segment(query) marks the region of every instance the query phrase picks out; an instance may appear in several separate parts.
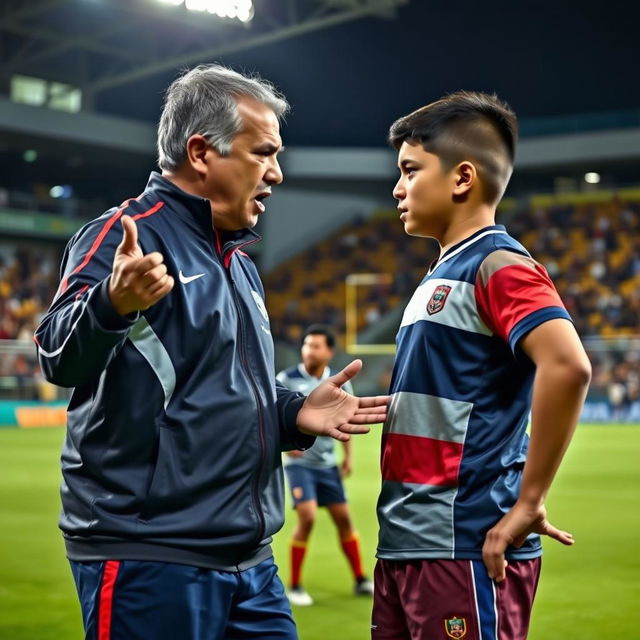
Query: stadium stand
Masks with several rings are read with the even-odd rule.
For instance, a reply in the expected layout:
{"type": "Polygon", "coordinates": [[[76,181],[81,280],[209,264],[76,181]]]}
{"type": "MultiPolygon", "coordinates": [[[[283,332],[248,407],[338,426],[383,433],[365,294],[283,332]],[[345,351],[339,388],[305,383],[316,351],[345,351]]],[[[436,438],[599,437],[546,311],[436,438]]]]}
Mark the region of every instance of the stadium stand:
{"type": "MultiPolygon", "coordinates": [[[[534,196],[514,214],[503,214],[508,227],[549,271],[588,348],[594,368],[590,397],[611,407],[615,415],[623,415],[640,400],[639,354],[640,316],[640,190],[628,190],[559,196],[534,196]]],[[[297,346],[302,329],[315,321],[332,325],[344,336],[345,326],[345,278],[352,273],[391,274],[390,282],[357,288],[358,331],[377,325],[382,318],[401,309],[438,253],[435,243],[405,236],[394,210],[377,212],[370,218],[357,217],[353,221],[282,264],[264,278],[273,335],[283,345],[297,346]]],[[[4,397],[31,399],[50,397],[51,393],[42,380],[30,345],[33,329],[53,298],[58,282],[58,271],[63,243],[24,240],[0,242],[0,342],[21,341],[21,352],[3,353],[0,364],[0,391],[4,397]]],[[[385,368],[379,365],[381,378],[385,368]]]]}
{"type": "MultiPolygon", "coordinates": [[[[61,257],[61,248],[35,243],[16,243],[0,242],[0,341],[17,341],[22,344],[32,344],[34,330],[41,315],[48,307],[55,293],[58,283],[58,268],[61,257]]],[[[45,382],[37,364],[34,350],[21,348],[4,351],[0,360],[0,389],[2,395],[23,400],[52,399],[53,387],[45,382]]]]}
{"type": "MultiPolygon", "coordinates": [[[[547,197],[532,197],[529,206],[507,219],[509,229],[549,271],[582,336],[632,336],[640,332],[640,194],[627,190],[627,196],[612,195],[603,201],[599,195],[591,195],[596,201],[584,201],[584,195],[575,196],[577,201],[558,204],[547,197]]],[[[302,326],[319,319],[344,329],[344,282],[347,275],[354,273],[392,273],[392,284],[371,287],[359,292],[359,330],[373,323],[390,310],[402,304],[411,293],[437,255],[437,246],[405,235],[394,211],[380,213],[366,221],[360,219],[316,244],[311,250],[280,265],[266,280],[269,310],[277,337],[296,343],[302,326]]]]}

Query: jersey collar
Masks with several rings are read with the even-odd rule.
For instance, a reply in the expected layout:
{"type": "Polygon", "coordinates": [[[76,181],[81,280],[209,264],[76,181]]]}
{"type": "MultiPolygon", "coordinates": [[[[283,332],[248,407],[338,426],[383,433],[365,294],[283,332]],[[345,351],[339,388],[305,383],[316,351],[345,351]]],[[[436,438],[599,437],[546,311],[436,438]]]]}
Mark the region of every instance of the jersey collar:
{"type": "Polygon", "coordinates": [[[331,375],[330,369],[327,365],[324,370],[322,375],[320,378],[316,378],[308,373],[303,363],[299,363],[297,368],[299,372],[305,379],[310,380],[320,380],[322,381],[326,379],[331,375]]]}
{"type": "Polygon", "coordinates": [[[506,234],[507,232],[504,225],[492,225],[483,228],[477,231],[448,249],[430,266],[428,275],[432,274],[438,266],[452,258],[485,236],[495,234],[506,234]]]}

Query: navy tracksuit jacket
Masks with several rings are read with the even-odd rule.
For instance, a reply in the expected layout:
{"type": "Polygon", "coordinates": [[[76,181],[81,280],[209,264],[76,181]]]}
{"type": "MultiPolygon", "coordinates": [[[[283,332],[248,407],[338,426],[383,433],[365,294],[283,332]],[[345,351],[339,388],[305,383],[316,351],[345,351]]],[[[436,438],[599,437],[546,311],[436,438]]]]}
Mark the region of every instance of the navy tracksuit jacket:
{"type": "Polygon", "coordinates": [[[273,345],[262,285],[253,262],[240,248],[260,238],[253,231],[221,232],[213,229],[209,201],[184,192],[155,172],[142,195],[88,223],[70,241],[64,255],[59,292],[35,334],[41,366],[49,381],[73,389],[68,411],[68,431],[62,454],[62,512],[60,520],[69,558],[78,561],[126,559],[174,562],[216,569],[241,569],[253,566],[271,555],[270,538],[284,523],[281,450],[310,447],[314,440],[295,429],[296,416],[304,398],[275,382],[273,345]],[[120,218],[125,213],[135,219],[143,254],[159,251],[176,283],[171,293],[144,312],[125,317],[116,314],[106,292],[115,250],[122,238],[120,218]]]}

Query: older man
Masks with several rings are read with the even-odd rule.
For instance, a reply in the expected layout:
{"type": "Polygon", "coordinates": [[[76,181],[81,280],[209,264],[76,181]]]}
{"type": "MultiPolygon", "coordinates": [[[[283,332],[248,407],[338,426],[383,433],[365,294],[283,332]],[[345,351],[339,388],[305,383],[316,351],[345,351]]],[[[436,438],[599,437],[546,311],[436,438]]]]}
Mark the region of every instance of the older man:
{"type": "Polygon", "coordinates": [[[265,209],[264,201],[283,178],[277,158],[282,146],[278,122],[289,106],[270,84],[216,65],[198,67],[177,79],[168,89],[158,131],[159,173],[152,173],[144,192],[86,225],[69,243],[62,265],[62,280],[54,302],[36,333],[40,362],[49,381],[74,389],[68,412],[68,432],[62,455],[62,529],[82,607],[86,637],[100,640],[262,638],[296,638],[295,625],[272,558],[271,537],[283,524],[283,485],[280,450],[309,447],[318,433],[344,440],[385,418],[387,398],[358,399],[340,389],[362,366],[355,361],[306,398],[275,383],[273,346],[261,283],[254,265],[241,248],[260,239],[251,229],[265,209]]]}

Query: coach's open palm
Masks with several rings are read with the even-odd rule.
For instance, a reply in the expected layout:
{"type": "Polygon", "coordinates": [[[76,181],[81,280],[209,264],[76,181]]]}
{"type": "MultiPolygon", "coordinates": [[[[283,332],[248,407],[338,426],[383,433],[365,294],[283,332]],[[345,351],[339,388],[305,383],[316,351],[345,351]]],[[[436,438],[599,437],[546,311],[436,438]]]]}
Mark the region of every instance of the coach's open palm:
{"type": "Polygon", "coordinates": [[[307,397],[298,415],[297,424],[299,430],[307,434],[330,436],[338,440],[345,441],[349,440],[349,434],[367,433],[369,429],[368,425],[383,422],[386,418],[389,396],[382,396],[358,398],[344,391],[341,387],[362,369],[362,360],[354,360],[341,371],[323,382],[307,397]]]}
{"type": "Polygon", "coordinates": [[[109,297],[116,311],[123,316],[136,311],[146,310],[170,292],[174,285],[174,279],[169,275],[161,253],[155,251],[145,256],[138,242],[137,227],[135,221],[129,216],[122,216],[123,238],[115,253],[111,277],[109,285],[109,297]]]}

